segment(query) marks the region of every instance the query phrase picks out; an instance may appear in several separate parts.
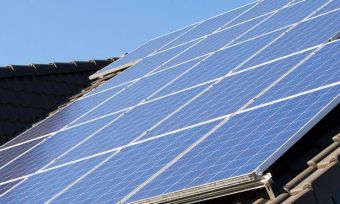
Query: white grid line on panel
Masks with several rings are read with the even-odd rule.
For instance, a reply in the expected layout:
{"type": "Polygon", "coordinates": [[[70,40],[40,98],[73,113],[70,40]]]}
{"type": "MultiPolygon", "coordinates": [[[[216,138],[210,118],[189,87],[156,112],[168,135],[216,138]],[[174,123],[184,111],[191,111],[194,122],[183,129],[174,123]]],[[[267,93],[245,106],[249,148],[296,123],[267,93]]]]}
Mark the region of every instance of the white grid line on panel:
{"type": "Polygon", "coordinates": [[[318,14],[318,15],[313,16],[315,14],[319,11],[325,7],[329,4],[335,1],[336,0],[331,0],[329,1],[321,7],[316,11],[314,12],[312,16],[310,16],[307,20],[309,20],[325,15],[335,12],[339,11],[340,10],[340,6],[339,8],[336,8],[326,12],[318,14]]]}
{"type": "MultiPolygon", "coordinates": [[[[92,91],[88,93],[80,97],[78,100],[82,100],[86,98],[100,94],[104,92],[112,90],[116,88],[121,87],[125,85],[127,85],[133,82],[134,82],[140,78],[135,79],[127,82],[126,82],[110,87],[101,91],[96,92],[98,93],[92,93],[91,95],[91,92],[94,91],[100,87],[101,85],[92,90],[90,90],[92,91]]],[[[102,84],[103,86],[107,81],[102,84]]]]}
{"type": "Polygon", "coordinates": [[[316,10],[310,15],[305,19],[304,19],[300,22],[305,22],[311,20],[321,17],[325,15],[327,15],[331,13],[336,12],[340,10],[340,8],[335,9],[324,13],[318,14],[320,15],[312,16],[322,9],[332,2],[334,1],[332,0],[330,0],[327,2],[319,8],[316,10]]]}
{"type": "MultiPolygon", "coordinates": [[[[25,179],[24,179],[20,181],[16,184],[1,194],[0,193],[0,198],[5,195],[9,192],[15,188],[23,182],[24,182],[25,179]]],[[[9,181],[8,183],[10,183],[9,181]]]]}
{"type": "Polygon", "coordinates": [[[46,203],[51,203],[54,199],[58,197],[69,189],[77,183],[95,171],[103,165],[112,158],[120,152],[118,151],[116,152],[115,152],[101,162],[93,168],[71,183],[61,191],[56,194],[49,199],[49,200],[44,203],[48,204],[46,203]]]}

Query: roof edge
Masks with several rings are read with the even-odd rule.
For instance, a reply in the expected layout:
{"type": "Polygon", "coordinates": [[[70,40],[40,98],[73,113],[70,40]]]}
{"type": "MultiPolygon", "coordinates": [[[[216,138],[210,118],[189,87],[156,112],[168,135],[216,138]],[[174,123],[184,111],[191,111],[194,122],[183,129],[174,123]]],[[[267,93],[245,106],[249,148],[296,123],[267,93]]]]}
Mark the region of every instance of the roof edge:
{"type": "Polygon", "coordinates": [[[8,65],[4,67],[0,67],[0,78],[7,78],[27,76],[34,76],[45,75],[65,73],[70,73],[86,71],[96,71],[102,68],[119,59],[118,57],[113,57],[108,59],[100,60],[79,61],[65,62],[54,62],[46,64],[40,64],[18,65],[8,65]]]}

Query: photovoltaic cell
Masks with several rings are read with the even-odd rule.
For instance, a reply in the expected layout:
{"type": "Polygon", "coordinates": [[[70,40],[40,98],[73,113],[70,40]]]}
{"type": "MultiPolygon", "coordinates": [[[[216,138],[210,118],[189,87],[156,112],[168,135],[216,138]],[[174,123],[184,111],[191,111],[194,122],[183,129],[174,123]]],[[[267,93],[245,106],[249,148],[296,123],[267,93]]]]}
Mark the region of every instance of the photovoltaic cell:
{"type": "Polygon", "coordinates": [[[97,87],[93,90],[87,94],[82,97],[81,99],[86,98],[86,97],[101,93],[108,91],[111,89],[120,90],[125,88],[130,85],[138,79],[134,80],[125,83],[113,85],[116,83],[110,79],[111,80],[109,80],[97,87]]]}
{"type": "MultiPolygon", "coordinates": [[[[78,123],[84,122],[99,117],[128,108],[132,106],[135,106],[143,101],[153,94],[158,90],[159,90],[164,86],[171,82],[174,78],[184,72],[192,63],[187,63],[179,66],[175,68],[166,70],[162,72],[157,73],[144,78],[128,87],[122,92],[107,102],[79,120],[78,119],[78,123]]],[[[106,92],[101,94],[107,94],[106,92]]]]}
{"type": "Polygon", "coordinates": [[[139,63],[127,69],[116,76],[109,81],[111,87],[119,85],[123,83],[129,82],[136,79],[144,76],[157,68],[161,67],[161,66],[172,58],[184,51],[194,44],[196,42],[189,42],[189,43],[158,53],[154,55],[152,55],[144,59],[139,63]]]}
{"type": "Polygon", "coordinates": [[[307,21],[301,23],[286,34],[246,64],[245,67],[255,65],[292,53],[308,48],[321,44],[326,42],[338,33],[340,28],[340,24],[336,23],[340,21],[340,11],[336,12],[330,13],[329,14],[314,18],[307,21]]]}
{"type": "Polygon", "coordinates": [[[20,182],[21,180],[17,181],[13,181],[13,182],[1,185],[0,186],[0,196],[2,195],[8,191],[20,182]]]}
{"type": "Polygon", "coordinates": [[[182,63],[171,66],[167,66],[169,65],[167,64],[152,72],[152,74],[154,73],[161,72],[165,70],[174,68],[184,66],[182,65],[186,64],[187,70],[191,68],[191,66],[192,66],[197,63],[204,59],[206,57],[204,56],[200,57],[194,59],[191,59],[187,61],[183,62],[182,63]]]}
{"type": "Polygon", "coordinates": [[[260,49],[279,35],[279,33],[271,33],[273,34],[266,35],[253,40],[248,41],[222,50],[215,53],[210,57],[202,62],[190,71],[178,79],[174,82],[158,93],[155,97],[164,95],[184,89],[189,87],[209,81],[223,76],[236,67],[260,49]]]}
{"type": "Polygon", "coordinates": [[[261,1],[260,3],[250,10],[235,20],[232,24],[235,24],[243,22],[253,18],[259,17],[260,16],[274,11],[283,7],[289,3],[291,1],[287,0],[263,0],[265,1],[261,1]]]}
{"type": "Polygon", "coordinates": [[[328,4],[324,7],[314,14],[314,16],[320,15],[334,10],[339,9],[340,9],[340,2],[336,0],[334,0],[328,4]]]}
{"type": "Polygon", "coordinates": [[[183,104],[205,87],[201,87],[171,96],[137,107],[110,125],[99,132],[86,142],[81,145],[59,160],[55,165],[57,165],[74,160],[116,148],[127,144],[131,142],[141,135],[150,128],[177,108],[183,104]]]}
{"type": "MultiPolygon", "coordinates": [[[[286,141],[294,136],[294,133],[298,131],[331,101],[336,97],[339,91],[331,88],[326,91],[320,91],[262,108],[238,115],[233,118],[169,168],[143,188],[128,201],[129,202],[177,191],[192,187],[241,175],[253,172],[269,157],[279,150],[286,141]]],[[[260,169],[261,172],[266,169],[260,169]]]]}
{"type": "Polygon", "coordinates": [[[102,157],[98,157],[79,162],[74,164],[52,170],[39,174],[30,177],[11,191],[5,195],[0,198],[0,203],[41,203],[45,202],[57,193],[62,190],[81,176],[104,160],[103,155],[102,157]]]}
{"type": "Polygon", "coordinates": [[[180,36],[181,35],[191,29],[195,25],[193,25],[165,35],[154,39],[148,42],[135,50],[127,55],[112,63],[106,67],[98,71],[97,73],[103,72],[108,70],[128,63],[146,57],[151,54],[155,52],[169,43],[180,36]]]}
{"type": "Polygon", "coordinates": [[[110,121],[113,117],[103,119],[89,123],[89,124],[72,128],[56,134],[52,137],[21,156],[5,167],[0,169],[0,182],[2,182],[24,176],[35,172],[48,164],[71,148],[83,140],[89,135],[97,131],[98,127],[101,127],[110,121]]]}
{"type": "Polygon", "coordinates": [[[201,56],[208,54],[208,53],[216,51],[231,43],[233,39],[248,31],[250,29],[255,25],[263,20],[263,18],[259,18],[252,21],[246,22],[242,24],[227,29],[213,34],[209,36],[192,47],[168,63],[169,66],[173,65],[201,56]]]}
{"type": "Polygon", "coordinates": [[[166,46],[165,47],[165,48],[169,48],[189,41],[202,37],[211,33],[217,30],[221,27],[231,22],[240,15],[241,15],[256,4],[253,3],[242,7],[225,13],[209,19],[200,23],[195,27],[191,30],[184,34],[180,37],[175,40],[171,43],[166,46]]]}
{"type": "Polygon", "coordinates": [[[203,95],[178,112],[159,126],[158,128],[152,131],[144,137],[148,137],[180,128],[219,117],[232,113],[236,111],[258,94],[264,89],[289,70],[303,58],[307,54],[302,54],[283,60],[262,66],[255,69],[244,72],[227,77],[217,84],[203,95]]]}
{"type": "Polygon", "coordinates": [[[159,170],[186,148],[196,141],[200,136],[204,134],[217,124],[215,122],[169,135],[143,143],[128,147],[114,157],[108,162],[97,170],[92,174],[74,186],[66,193],[56,200],[56,202],[65,203],[75,202],[79,203],[99,202],[116,203],[131,191],[159,170]]]}
{"type": "MultiPolygon", "coordinates": [[[[327,45],[315,54],[314,56],[304,63],[272,89],[263,96],[257,99],[257,101],[252,105],[256,105],[267,102],[275,100],[306,91],[320,87],[326,85],[335,83],[340,81],[340,41],[327,45]]],[[[339,89],[340,92],[340,86],[339,89]]]]}
{"type": "Polygon", "coordinates": [[[42,139],[38,140],[36,140],[14,147],[8,149],[4,149],[0,150],[0,168],[1,168],[6,164],[17,157],[18,156],[22,154],[27,151],[35,145],[39,143],[42,139]]]}
{"type": "Polygon", "coordinates": [[[278,29],[286,27],[295,23],[299,22],[316,10],[321,6],[327,2],[326,0],[320,1],[314,1],[306,0],[281,9],[276,13],[274,14],[268,19],[250,32],[243,36],[238,40],[239,42],[258,36],[278,29]]]}

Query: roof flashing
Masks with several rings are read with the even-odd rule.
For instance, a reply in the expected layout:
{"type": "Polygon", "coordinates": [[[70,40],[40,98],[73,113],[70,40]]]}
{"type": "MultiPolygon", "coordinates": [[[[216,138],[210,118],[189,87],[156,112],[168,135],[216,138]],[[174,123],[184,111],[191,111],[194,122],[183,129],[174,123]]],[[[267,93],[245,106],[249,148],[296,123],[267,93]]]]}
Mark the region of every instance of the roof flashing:
{"type": "MultiPolygon", "coordinates": [[[[104,76],[109,75],[113,73],[116,73],[124,70],[140,62],[143,59],[137,59],[139,60],[135,60],[124,64],[113,68],[106,71],[94,73],[94,74],[89,76],[90,81],[91,80],[99,78],[103,78],[104,76]]],[[[110,66],[109,64],[108,66],[110,66]]]]}

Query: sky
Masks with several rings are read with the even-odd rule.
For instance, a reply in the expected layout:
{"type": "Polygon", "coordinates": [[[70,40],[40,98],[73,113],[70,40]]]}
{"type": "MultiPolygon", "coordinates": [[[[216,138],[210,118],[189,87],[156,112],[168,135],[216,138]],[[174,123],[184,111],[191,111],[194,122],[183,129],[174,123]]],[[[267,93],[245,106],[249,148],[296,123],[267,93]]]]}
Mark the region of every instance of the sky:
{"type": "Polygon", "coordinates": [[[119,0],[6,0],[0,0],[0,66],[11,64],[24,64],[58,62],[66,62],[76,60],[104,59],[120,55],[133,49],[153,38],[237,7],[251,2],[254,0],[119,0]]]}

